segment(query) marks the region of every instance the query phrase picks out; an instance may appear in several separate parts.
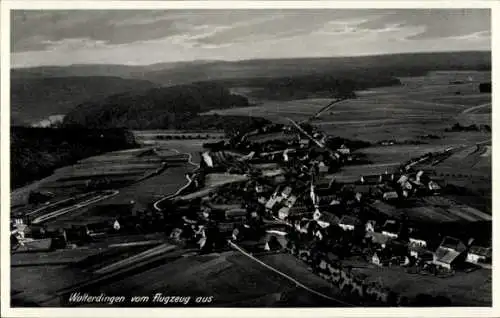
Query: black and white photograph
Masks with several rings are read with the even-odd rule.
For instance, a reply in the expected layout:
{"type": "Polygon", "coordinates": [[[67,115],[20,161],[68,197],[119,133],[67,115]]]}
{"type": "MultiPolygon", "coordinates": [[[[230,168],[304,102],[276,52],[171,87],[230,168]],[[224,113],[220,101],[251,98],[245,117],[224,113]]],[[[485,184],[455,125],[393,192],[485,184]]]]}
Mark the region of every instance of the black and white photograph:
{"type": "Polygon", "coordinates": [[[9,111],[1,116],[10,118],[9,149],[2,149],[2,161],[10,152],[9,181],[10,209],[3,200],[2,207],[9,211],[10,242],[2,242],[2,257],[10,257],[7,297],[11,308],[163,308],[338,308],[493,307],[492,235],[492,9],[487,7],[415,8],[286,8],[231,8],[230,3],[224,8],[147,8],[9,9],[9,111]]]}

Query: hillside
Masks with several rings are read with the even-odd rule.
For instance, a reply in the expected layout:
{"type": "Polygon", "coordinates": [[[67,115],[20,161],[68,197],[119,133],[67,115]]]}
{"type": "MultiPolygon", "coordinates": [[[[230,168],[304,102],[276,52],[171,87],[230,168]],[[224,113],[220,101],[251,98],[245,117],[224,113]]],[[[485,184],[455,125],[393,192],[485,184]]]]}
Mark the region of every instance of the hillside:
{"type": "Polygon", "coordinates": [[[20,124],[31,124],[42,120],[50,116],[57,115],[64,115],[73,108],[79,104],[91,99],[101,99],[109,95],[129,91],[138,91],[159,86],[149,81],[130,79],[125,79],[117,77],[101,76],[78,77],[74,76],[68,77],[57,77],[23,78],[14,76],[11,80],[11,121],[13,125],[20,124]]]}
{"type": "Polygon", "coordinates": [[[153,129],[164,128],[173,129],[183,127],[184,123],[196,117],[198,113],[204,112],[214,108],[226,108],[248,106],[248,100],[244,97],[233,94],[221,86],[213,83],[197,83],[199,84],[183,85],[150,89],[139,93],[133,92],[112,95],[99,101],[82,103],[68,113],[63,122],[64,126],[81,126],[89,128],[114,128],[118,127],[134,129],[153,129]]]}
{"type": "MultiPolygon", "coordinates": [[[[443,53],[422,53],[351,57],[278,59],[234,61],[200,61],[156,64],[141,66],[113,65],[85,65],[53,66],[13,69],[11,73],[12,104],[11,119],[13,124],[24,125],[33,123],[54,115],[64,115],[78,105],[91,105],[90,101],[105,105],[107,96],[125,93],[122,97],[110,97],[109,102],[132,98],[144,101],[147,97],[136,92],[162,86],[172,86],[196,83],[202,86],[219,85],[228,89],[237,88],[252,88],[248,97],[254,99],[288,100],[315,97],[327,97],[347,91],[400,84],[395,77],[423,75],[430,71],[443,70],[491,70],[491,52],[445,52],[443,53]]],[[[112,125],[118,124],[133,127],[149,126],[144,123],[135,124],[131,122],[133,116],[129,113],[129,118],[122,118],[112,125]]],[[[152,124],[153,127],[165,126],[164,122],[152,124]]],[[[125,101],[129,106],[137,104],[130,101],[125,101]]],[[[156,122],[164,120],[157,117],[156,122]]]]}
{"type": "Polygon", "coordinates": [[[11,127],[11,187],[16,188],[34,180],[40,179],[50,175],[55,169],[72,164],[81,159],[102,153],[116,150],[135,147],[134,137],[126,131],[118,129],[110,130],[100,130],[80,128],[74,129],[68,129],[60,128],[56,129],[48,128],[11,127]]]}
{"type": "Polygon", "coordinates": [[[377,73],[387,76],[398,76],[423,75],[429,71],[442,70],[482,70],[491,69],[491,52],[483,51],[462,52],[414,53],[368,56],[311,58],[275,59],[270,59],[235,61],[201,61],[170,63],[164,63],[142,66],[110,65],[74,65],[58,67],[54,66],[14,69],[11,76],[16,79],[31,78],[45,78],[67,76],[115,76],[127,78],[146,80],[163,85],[175,85],[194,82],[224,79],[238,79],[266,77],[277,77],[318,74],[319,73],[335,75],[345,72],[364,72],[371,70],[373,74],[377,73]]]}

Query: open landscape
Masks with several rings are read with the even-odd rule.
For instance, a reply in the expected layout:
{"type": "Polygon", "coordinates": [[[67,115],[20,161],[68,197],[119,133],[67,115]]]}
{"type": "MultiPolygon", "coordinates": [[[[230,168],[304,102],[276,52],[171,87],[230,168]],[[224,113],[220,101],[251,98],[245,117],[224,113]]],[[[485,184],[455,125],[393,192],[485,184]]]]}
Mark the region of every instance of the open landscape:
{"type": "MultiPolygon", "coordinates": [[[[88,26],[73,23],[94,16],[50,13],[45,16],[25,12],[33,21],[14,14],[13,23],[18,26],[14,50],[38,57],[32,60],[16,54],[11,72],[11,162],[10,283],[12,307],[217,307],[492,307],[492,134],[491,51],[483,46],[454,49],[470,35],[434,35],[451,46],[430,53],[428,43],[441,44],[431,37],[425,42],[409,33],[401,39],[392,38],[412,26],[390,17],[423,22],[425,35],[444,23],[446,32],[455,31],[457,25],[467,25],[476,42],[492,37],[483,12],[475,23],[467,24],[467,9],[460,19],[450,10],[449,21],[414,9],[414,16],[400,10],[352,21],[358,10],[310,15],[287,12],[264,14],[269,20],[247,20],[247,15],[189,13],[192,20],[163,12],[135,22],[134,17],[102,11],[102,19],[88,26]],[[60,66],[56,36],[40,51],[25,51],[22,34],[37,42],[35,20],[46,26],[50,17],[68,27],[69,33],[90,28],[89,40],[111,25],[123,39],[102,40],[102,50],[93,59],[79,53],[60,66]],[[157,34],[174,27],[180,31],[164,50],[141,49],[140,54],[111,54],[115,59],[104,64],[111,46],[126,50],[126,37],[140,36],[152,18],[155,22],[153,38],[141,40],[144,47],[163,40],[157,34]],[[246,37],[255,27],[255,41],[265,55],[219,59],[236,53],[202,41],[220,33],[243,32],[231,46],[251,45],[246,37]],[[259,40],[258,33],[278,25],[275,37],[291,43],[299,36],[311,47],[297,55],[303,45],[278,44],[275,55],[259,40]],[[346,44],[317,48],[328,43],[344,43],[336,37],[357,37],[358,30],[363,36],[346,44]],[[397,45],[421,44],[425,50],[394,50],[397,45]],[[190,36],[189,49],[168,49],[190,36]],[[353,52],[331,56],[332,49],[346,50],[366,42],[353,52]],[[205,51],[221,52],[218,59],[201,60],[205,51]],[[297,35],[285,35],[297,22],[305,27],[297,35]],[[222,24],[211,33],[213,16],[222,24]],[[180,30],[198,20],[191,32],[180,30]],[[41,52],[51,57],[46,64],[41,52]],[[153,55],[144,62],[145,51],[153,55]]],[[[77,44],[66,49],[79,51],[77,44]]]]}

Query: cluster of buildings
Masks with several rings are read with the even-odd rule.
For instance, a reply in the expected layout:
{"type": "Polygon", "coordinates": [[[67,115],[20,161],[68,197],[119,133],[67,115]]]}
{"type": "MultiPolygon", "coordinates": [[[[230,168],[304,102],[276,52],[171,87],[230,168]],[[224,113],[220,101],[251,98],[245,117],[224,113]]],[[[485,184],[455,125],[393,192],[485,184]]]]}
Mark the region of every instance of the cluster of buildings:
{"type": "MultiPolygon", "coordinates": [[[[235,160],[246,163],[247,169],[244,173],[254,176],[245,184],[245,199],[247,203],[242,214],[247,214],[245,220],[259,219],[261,230],[253,229],[254,233],[260,233],[269,239],[269,222],[276,222],[280,226],[287,225],[276,232],[277,240],[273,239],[273,243],[265,245],[269,249],[284,249],[291,237],[302,234],[314,241],[328,242],[326,249],[333,244],[331,239],[348,243],[350,249],[362,250],[367,261],[380,266],[417,266],[423,269],[438,268],[434,271],[450,271],[467,263],[488,263],[491,259],[491,248],[474,246],[471,239],[465,243],[451,236],[442,236],[438,233],[427,233],[414,224],[410,226],[408,220],[378,215],[365,203],[375,200],[391,201],[402,200],[412,197],[439,194],[443,187],[428,172],[403,169],[396,172],[360,176],[360,179],[352,184],[337,184],[331,179],[325,186],[324,177],[333,165],[338,167],[351,158],[351,150],[344,145],[333,151],[321,146],[326,143],[326,136],[316,132],[302,134],[296,141],[289,140],[285,146],[279,143],[277,149],[267,148],[262,152],[254,151],[235,160]],[[267,173],[258,168],[267,165],[272,165],[277,174],[267,173]],[[262,227],[268,230],[263,232],[262,227]]],[[[244,222],[233,224],[233,239],[241,241],[250,227],[244,222]]]]}

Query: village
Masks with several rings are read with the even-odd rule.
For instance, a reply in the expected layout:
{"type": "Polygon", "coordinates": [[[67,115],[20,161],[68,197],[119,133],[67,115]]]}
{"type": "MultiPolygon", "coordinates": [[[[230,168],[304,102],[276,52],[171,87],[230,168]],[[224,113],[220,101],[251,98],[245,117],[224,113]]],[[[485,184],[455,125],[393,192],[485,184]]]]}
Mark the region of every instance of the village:
{"type": "MultiPolygon", "coordinates": [[[[469,223],[465,224],[466,232],[455,226],[425,224],[404,213],[421,198],[439,196],[444,189],[431,171],[415,170],[413,166],[424,161],[444,157],[448,151],[423,156],[402,164],[398,169],[370,175],[361,175],[350,184],[326,177],[333,171],[340,171],[344,165],[355,165],[359,159],[341,139],[331,143],[332,139],[318,131],[293,122],[291,126],[273,125],[236,135],[229,140],[205,144],[206,152],[200,153],[201,163],[187,178],[190,182],[177,196],[141,208],[132,201],[108,221],[49,230],[26,217],[14,217],[11,225],[12,249],[18,251],[49,243],[51,250],[93,244],[103,238],[138,233],[163,233],[169,242],[185,248],[197,248],[201,254],[236,248],[252,253],[287,252],[306,262],[310,269],[339,288],[351,302],[365,304],[408,305],[409,300],[393,292],[385,286],[365,283],[352,271],[352,266],[367,263],[396,270],[404,269],[406,273],[444,278],[453,276],[458,272],[468,273],[482,267],[491,268],[491,237],[474,236],[483,228],[473,231],[469,223]]],[[[448,305],[451,299],[440,297],[431,301],[438,305],[448,305]]]]}

